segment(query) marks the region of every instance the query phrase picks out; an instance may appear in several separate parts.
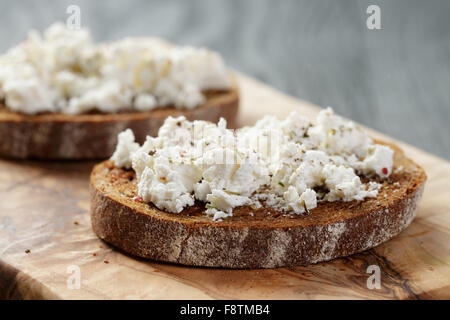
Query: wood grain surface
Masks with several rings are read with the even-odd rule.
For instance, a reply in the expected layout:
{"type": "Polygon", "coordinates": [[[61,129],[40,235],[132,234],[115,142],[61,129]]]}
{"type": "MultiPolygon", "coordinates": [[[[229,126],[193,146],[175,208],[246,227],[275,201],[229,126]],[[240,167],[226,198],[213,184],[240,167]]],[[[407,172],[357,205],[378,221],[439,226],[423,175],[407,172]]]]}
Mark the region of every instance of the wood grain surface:
{"type": "MultiPolygon", "coordinates": [[[[371,250],[350,257],[305,267],[284,268],[263,270],[230,270],[203,268],[192,268],[141,260],[119,252],[97,238],[91,229],[89,214],[89,174],[94,162],[62,162],[14,161],[0,160],[0,297],[26,299],[271,299],[439,299],[450,298],[450,193],[450,163],[437,157],[379,134],[371,132],[378,138],[398,143],[405,150],[407,155],[424,167],[429,177],[417,217],[410,226],[396,238],[371,250]],[[367,289],[367,270],[369,265],[378,265],[381,271],[381,289],[367,289]],[[66,286],[71,275],[67,270],[71,265],[80,268],[81,286],[78,290],[66,286]]],[[[255,80],[239,75],[242,98],[242,107],[239,115],[240,125],[250,124],[267,113],[283,117],[293,110],[297,110],[313,118],[319,109],[311,104],[293,98],[255,80]]]]}
{"type": "Polygon", "coordinates": [[[100,0],[96,1],[84,0],[24,0],[20,1],[0,1],[0,10],[3,14],[0,20],[0,52],[23,40],[31,27],[43,30],[56,20],[63,21],[67,20],[66,8],[74,3],[81,8],[81,25],[91,28],[96,40],[110,40],[128,36],[159,36],[180,44],[206,46],[220,52],[230,66],[267,83],[289,94],[322,106],[331,106],[339,113],[377,130],[450,160],[450,125],[450,54],[450,1],[446,0],[319,0],[245,0],[100,0]],[[366,27],[367,7],[374,4],[381,6],[381,30],[370,30],[366,27]]]}

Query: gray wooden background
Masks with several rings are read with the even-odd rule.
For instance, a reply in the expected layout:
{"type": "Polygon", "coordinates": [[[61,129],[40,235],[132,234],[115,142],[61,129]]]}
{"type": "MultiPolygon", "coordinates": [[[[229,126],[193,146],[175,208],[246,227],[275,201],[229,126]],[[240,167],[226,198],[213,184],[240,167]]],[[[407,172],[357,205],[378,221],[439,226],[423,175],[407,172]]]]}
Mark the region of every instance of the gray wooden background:
{"type": "Polygon", "coordinates": [[[450,1],[373,0],[369,1],[345,0],[274,1],[266,0],[218,1],[214,0],[146,1],[10,1],[0,0],[0,48],[2,52],[23,39],[29,28],[43,29],[56,20],[67,20],[66,7],[71,4],[80,5],[82,25],[90,27],[97,40],[114,39],[125,36],[154,35],[163,37],[181,44],[204,45],[220,52],[232,67],[262,80],[290,94],[322,106],[332,106],[338,113],[450,160],[450,144],[447,140],[450,134],[450,1]],[[366,26],[366,8],[371,4],[380,5],[382,30],[368,30],[366,26]]]}

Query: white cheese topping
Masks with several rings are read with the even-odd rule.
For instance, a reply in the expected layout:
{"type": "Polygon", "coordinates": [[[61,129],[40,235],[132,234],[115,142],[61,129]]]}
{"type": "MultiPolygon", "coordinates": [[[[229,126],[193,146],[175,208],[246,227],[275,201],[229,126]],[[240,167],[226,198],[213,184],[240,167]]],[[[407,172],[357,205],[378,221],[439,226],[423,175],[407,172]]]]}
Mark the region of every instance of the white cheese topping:
{"type": "Polygon", "coordinates": [[[336,115],[329,108],[320,112],[315,125],[295,112],[282,121],[272,116],[266,116],[251,127],[246,127],[234,131],[226,128],[226,121],[222,118],[217,125],[203,121],[188,122],[184,117],[168,118],[160,129],[157,137],[148,136],[146,142],[140,147],[135,143],[131,130],[120,133],[117,149],[111,158],[117,167],[134,168],[138,182],[138,194],[146,202],[151,202],[160,209],[176,213],[193,204],[196,199],[206,203],[206,213],[212,215],[215,221],[231,216],[234,208],[247,205],[253,208],[270,207],[287,213],[306,214],[321,201],[344,201],[361,200],[376,196],[381,185],[376,182],[362,183],[360,176],[387,178],[393,170],[393,150],[386,146],[375,144],[361,127],[336,115]]]}
{"type": "Polygon", "coordinates": [[[203,48],[181,47],[171,45],[161,40],[148,38],[127,38],[114,42],[93,44],[89,30],[70,30],[60,22],[49,27],[42,36],[37,31],[31,31],[26,41],[11,49],[0,57],[0,98],[10,110],[31,114],[46,112],[58,112],[72,114],[78,114],[94,110],[110,113],[126,110],[148,111],[158,107],[173,105],[178,108],[194,108],[206,101],[201,91],[209,89],[229,89],[230,82],[226,67],[222,59],[218,54],[203,48]]]}

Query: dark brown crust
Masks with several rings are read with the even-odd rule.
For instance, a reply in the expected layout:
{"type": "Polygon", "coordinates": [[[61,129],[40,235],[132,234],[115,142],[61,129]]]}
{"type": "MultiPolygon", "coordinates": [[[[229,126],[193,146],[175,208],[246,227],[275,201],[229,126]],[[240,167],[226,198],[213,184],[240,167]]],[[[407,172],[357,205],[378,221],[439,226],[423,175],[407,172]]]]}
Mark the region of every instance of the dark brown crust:
{"type": "Polygon", "coordinates": [[[128,253],[149,259],[195,266],[235,268],[268,268],[304,265],[346,256],[374,247],[398,234],[411,223],[424,188],[426,175],[423,169],[407,158],[396,147],[395,160],[395,167],[404,166],[401,172],[392,174],[389,180],[385,181],[377,198],[363,201],[322,203],[307,216],[284,215],[267,209],[253,210],[247,207],[237,208],[232,218],[228,218],[221,222],[214,222],[203,213],[204,208],[200,203],[178,215],[164,212],[151,205],[136,202],[131,198],[136,194],[134,172],[116,168],[109,160],[95,166],[91,175],[91,219],[94,232],[101,238],[128,253]],[[248,215],[250,211],[254,212],[254,216],[248,215]]]}
{"type": "Polygon", "coordinates": [[[232,90],[221,92],[207,93],[207,99],[206,103],[192,110],[181,110],[173,108],[162,108],[147,112],[142,112],[111,114],[86,114],[78,115],[56,114],[27,115],[0,110],[0,157],[24,159],[30,158],[41,159],[103,159],[109,157],[113,152],[117,143],[117,134],[127,128],[132,128],[138,142],[142,143],[147,135],[155,135],[167,116],[176,116],[183,115],[190,120],[205,120],[216,122],[222,117],[226,118],[230,127],[234,127],[239,103],[239,94],[236,86],[232,90]]]}

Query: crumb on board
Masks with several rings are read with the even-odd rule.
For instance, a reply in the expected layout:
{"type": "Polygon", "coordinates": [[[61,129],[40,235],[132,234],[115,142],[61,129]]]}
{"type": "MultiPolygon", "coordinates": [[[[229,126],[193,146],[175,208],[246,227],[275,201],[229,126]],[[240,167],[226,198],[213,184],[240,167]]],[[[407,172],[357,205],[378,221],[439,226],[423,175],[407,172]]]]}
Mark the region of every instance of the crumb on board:
{"type": "Polygon", "coordinates": [[[397,167],[394,171],[395,174],[402,172],[404,168],[402,167],[404,166],[401,166],[397,167]]]}
{"type": "Polygon", "coordinates": [[[107,264],[110,262],[108,260],[104,260],[104,263],[107,264]]]}
{"type": "Polygon", "coordinates": [[[75,220],[74,223],[75,225],[79,225],[79,222],[75,220]]]}
{"type": "Polygon", "coordinates": [[[97,253],[93,253],[93,256],[97,256],[97,253]]]}
{"type": "Polygon", "coordinates": [[[30,249],[26,249],[25,252],[27,254],[31,253],[31,250],[30,249]]]}

